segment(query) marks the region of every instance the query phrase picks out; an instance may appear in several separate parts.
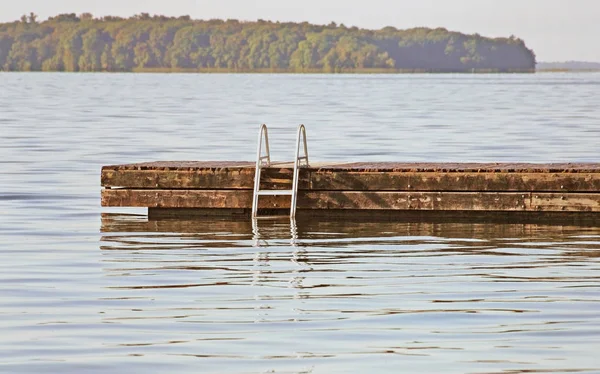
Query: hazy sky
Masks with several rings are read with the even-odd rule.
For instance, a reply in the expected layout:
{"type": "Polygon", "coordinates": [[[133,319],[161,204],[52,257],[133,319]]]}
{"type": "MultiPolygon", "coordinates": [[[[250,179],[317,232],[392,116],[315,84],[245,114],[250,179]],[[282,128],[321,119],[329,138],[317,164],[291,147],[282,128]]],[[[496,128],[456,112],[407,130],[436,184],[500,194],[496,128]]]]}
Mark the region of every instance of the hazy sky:
{"type": "Polygon", "coordinates": [[[0,15],[0,22],[16,20],[23,14],[33,11],[43,19],[61,13],[77,13],[90,12],[97,16],[108,15],[128,16],[142,12],[175,16],[188,14],[194,18],[204,19],[215,18],[233,18],[243,20],[255,20],[259,18],[277,21],[306,21],[319,24],[326,24],[332,21],[350,26],[369,28],[379,28],[387,26],[406,28],[418,26],[443,27],[452,30],[489,36],[509,36],[513,34],[525,40],[527,45],[535,51],[539,61],[572,60],[600,61],[600,20],[600,0],[366,0],[301,0],[295,1],[281,0],[55,0],[0,0],[2,4],[0,15]]]}

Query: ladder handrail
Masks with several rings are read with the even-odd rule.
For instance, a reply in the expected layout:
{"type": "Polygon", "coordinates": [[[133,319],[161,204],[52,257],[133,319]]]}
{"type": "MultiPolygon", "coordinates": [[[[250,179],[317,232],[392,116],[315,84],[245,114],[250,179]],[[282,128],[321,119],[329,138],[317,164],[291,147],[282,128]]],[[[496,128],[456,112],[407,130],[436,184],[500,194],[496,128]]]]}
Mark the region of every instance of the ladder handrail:
{"type": "Polygon", "coordinates": [[[296,148],[296,152],[295,156],[296,160],[305,159],[306,163],[305,167],[309,167],[308,159],[307,140],[306,134],[306,130],[305,125],[301,124],[298,127],[297,131],[296,148]],[[300,144],[300,140],[301,134],[303,138],[304,153],[304,157],[299,157],[300,144]]]}
{"type": "MultiPolygon", "coordinates": [[[[306,130],[305,126],[302,124],[298,126],[297,133],[295,155],[293,177],[291,195],[290,216],[291,220],[295,218],[297,201],[297,196],[299,180],[299,167],[309,167],[309,160],[308,155],[306,130]],[[300,157],[300,142],[302,136],[304,156],[300,157]],[[304,159],[304,165],[301,164],[304,159]]],[[[260,183],[261,169],[264,167],[271,167],[271,162],[268,135],[268,129],[266,125],[262,124],[259,131],[254,186],[252,213],[252,218],[256,220],[258,208],[258,198],[260,194],[260,183]],[[262,155],[263,138],[266,152],[266,155],[262,155]]],[[[278,194],[290,194],[290,190],[286,192],[282,191],[278,194]]],[[[276,189],[269,194],[277,195],[276,189]]]]}
{"type": "Polygon", "coordinates": [[[265,158],[266,160],[266,166],[269,167],[271,163],[270,157],[270,153],[268,137],[268,129],[265,123],[260,126],[258,138],[257,153],[255,175],[253,196],[252,215],[253,219],[257,215],[258,203],[258,192],[260,188],[260,178],[262,165],[265,158]],[[264,136],[266,155],[262,157],[262,150],[263,138],[264,136]]]}
{"type": "Polygon", "coordinates": [[[308,156],[307,143],[306,130],[304,124],[299,124],[297,131],[296,146],[295,155],[294,172],[293,181],[291,202],[290,211],[290,216],[293,220],[295,218],[297,201],[297,197],[299,173],[300,163],[301,159],[304,159],[306,163],[304,167],[309,167],[309,161],[308,156]],[[304,157],[300,157],[300,139],[302,135],[303,140],[304,150],[304,157]]]}
{"type": "Polygon", "coordinates": [[[257,158],[257,162],[262,160],[266,158],[267,159],[266,166],[269,167],[271,162],[270,157],[270,153],[268,137],[268,129],[266,125],[267,124],[262,124],[259,132],[258,139],[257,158]],[[265,156],[262,156],[262,145],[263,135],[264,135],[266,154],[265,156]]]}

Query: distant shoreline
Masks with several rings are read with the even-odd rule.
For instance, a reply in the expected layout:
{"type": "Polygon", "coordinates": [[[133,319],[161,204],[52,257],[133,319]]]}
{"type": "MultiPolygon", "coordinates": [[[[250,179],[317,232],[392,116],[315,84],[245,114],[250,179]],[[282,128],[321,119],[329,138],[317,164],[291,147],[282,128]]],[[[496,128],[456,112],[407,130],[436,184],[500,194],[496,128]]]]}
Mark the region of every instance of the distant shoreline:
{"type": "Polygon", "coordinates": [[[553,69],[549,68],[547,69],[538,69],[537,68],[536,73],[585,73],[595,73],[600,72],[600,69],[553,69]]]}
{"type": "Polygon", "coordinates": [[[0,73],[58,73],[81,74],[100,74],[104,73],[113,74],[279,74],[302,75],[340,75],[345,74],[368,75],[401,75],[424,74],[432,75],[453,74],[467,75],[472,74],[495,74],[499,75],[506,74],[567,73],[600,73],[600,69],[546,69],[505,71],[499,71],[491,69],[474,69],[470,71],[452,71],[417,69],[350,69],[333,72],[328,72],[318,69],[299,71],[288,69],[237,69],[215,68],[192,69],[178,68],[135,68],[130,71],[79,71],[75,72],[67,71],[22,71],[6,70],[0,68],[0,73]]]}
{"type": "Polygon", "coordinates": [[[596,62],[584,61],[572,61],[556,62],[537,62],[536,67],[537,71],[542,72],[600,72],[600,63],[596,62]]]}
{"type": "Polygon", "coordinates": [[[0,68],[10,71],[130,72],[285,73],[495,73],[505,72],[532,73],[535,67],[535,53],[525,45],[524,41],[513,35],[506,37],[487,37],[477,34],[466,34],[441,28],[418,27],[404,30],[390,27],[375,30],[350,27],[340,24],[318,25],[307,23],[283,23],[260,20],[253,22],[214,19],[208,20],[192,20],[189,16],[169,17],[158,15],[140,14],[127,19],[113,16],[95,17],[91,14],[60,14],[42,22],[32,13],[12,22],[0,23],[0,68]]]}
{"type": "Polygon", "coordinates": [[[279,74],[302,75],[339,75],[346,74],[369,75],[400,75],[423,74],[435,75],[448,74],[459,74],[463,75],[476,74],[534,74],[541,71],[529,70],[501,71],[490,69],[473,69],[469,71],[451,71],[437,70],[415,69],[351,69],[329,72],[317,69],[298,71],[287,69],[244,69],[208,68],[199,69],[171,68],[135,68],[130,71],[57,71],[22,71],[6,70],[0,69],[0,73],[58,73],[81,74],[100,74],[104,73],[113,74],[215,74],[279,74]]]}
{"type": "Polygon", "coordinates": [[[347,69],[331,72],[325,72],[320,69],[305,69],[300,71],[291,69],[228,69],[212,68],[190,69],[152,68],[136,68],[131,71],[133,73],[186,73],[215,74],[297,74],[326,74],[330,75],[341,74],[501,74],[505,73],[522,74],[534,73],[536,71],[530,70],[501,71],[496,69],[476,69],[457,71],[459,70],[439,70],[417,69],[385,69],[377,68],[347,69]]]}
{"type": "Polygon", "coordinates": [[[557,69],[547,69],[532,71],[499,72],[481,71],[470,72],[442,71],[361,71],[325,72],[321,71],[307,72],[277,71],[237,71],[215,70],[175,69],[144,69],[132,71],[81,71],[77,72],[61,71],[12,71],[0,69],[0,74],[5,73],[11,73],[15,74],[24,73],[30,73],[49,74],[53,73],[70,74],[201,74],[206,75],[213,74],[222,75],[229,74],[252,75],[266,75],[270,74],[277,75],[296,75],[300,76],[305,75],[442,75],[446,74],[467,75],[511,75],[534,74],[565,73],[600,73],[600,70],[579,70],[557,69]]]}

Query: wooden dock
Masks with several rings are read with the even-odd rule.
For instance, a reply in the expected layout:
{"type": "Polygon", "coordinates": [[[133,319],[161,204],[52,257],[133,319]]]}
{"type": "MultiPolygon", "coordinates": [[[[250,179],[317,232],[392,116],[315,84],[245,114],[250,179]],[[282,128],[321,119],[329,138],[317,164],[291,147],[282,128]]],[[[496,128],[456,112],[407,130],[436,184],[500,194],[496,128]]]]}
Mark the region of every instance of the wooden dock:
{"type": "MultiPolygon", "coordinates": [[[[597,216],[600,212],[600,164],[594,163],[538,164],[510,163],[341,163],[311,163],[310,167],[300,169],[297,214],[314,216],[325,215],[385,214],[392,217],[414,212],[431,212],[457,214],[543,214],[566,213],[597,216]]],[[[103,207],[148,207],[149,216],[250,216],[252,205],[255,162],[223,161],[183,161],[179,162],[158,162],[104,166],[101,175],[102,192],[101,199],[103,207]]],[[[293,168],[292,163],[275,163],[269,168],[264,170],[260,188],[276,189],[289,189],[293,168]]],[[[290,196],[266,196],[261,198],[259,208],[264,212],[286,213],[290,206],[290,196]]]]}

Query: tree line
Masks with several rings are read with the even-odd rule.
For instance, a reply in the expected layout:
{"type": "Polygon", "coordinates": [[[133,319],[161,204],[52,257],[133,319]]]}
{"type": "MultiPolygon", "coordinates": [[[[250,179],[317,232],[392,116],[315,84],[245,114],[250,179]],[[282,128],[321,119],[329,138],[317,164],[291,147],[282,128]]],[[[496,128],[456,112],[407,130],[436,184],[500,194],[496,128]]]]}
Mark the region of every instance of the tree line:
{"type": "Polygon", "coordinates": [[[402,30],[391,27],[375,30],[347,27],[342,24],[317,25],[306,23],[284,23],[259,20],[255,22],[243,22],[236,20],[193,20],[189,16],[169,17],[144,13],[128,18],[110,16],[97,18],[90,14],[61,14],[40,23],[36,14],[32,13],[14,22],[0,24],[0,71],[60,71],[77,72],[162,70],[184,70],[325,72],[382,71],[465,72],[473,71],[514,72],[529,72],[535,69],[536,60],[534,52],[526,47],[524,41],[513,36],[505,38],[492,38],[449,31],[443,28],[417,28],[402,30]]]}

